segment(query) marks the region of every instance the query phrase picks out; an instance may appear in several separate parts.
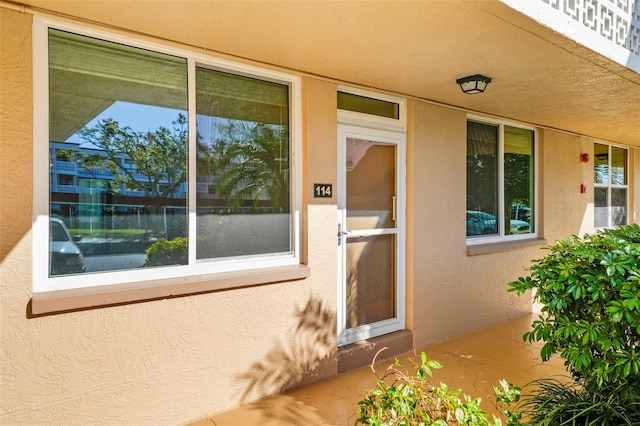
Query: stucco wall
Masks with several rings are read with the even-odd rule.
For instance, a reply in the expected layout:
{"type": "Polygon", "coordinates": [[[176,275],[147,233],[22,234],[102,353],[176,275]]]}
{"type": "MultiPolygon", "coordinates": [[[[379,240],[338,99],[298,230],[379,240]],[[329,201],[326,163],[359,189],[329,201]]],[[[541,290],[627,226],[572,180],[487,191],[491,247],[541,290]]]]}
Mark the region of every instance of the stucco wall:
{"type": "MultiPolygon", "coordinates": [[[[0,424],[176,424],[233,407],[284,387],[337,373],[335,312],[337,289],[336,209],[335,198],[312,199],[312,183],[333,183],[336,189],[336,83],[303,75],[303,152],[293,160],[303,164],[302,257],[312,270],[307,280],[27,319],[27,305],[31,296],[31,254],[33,121],[32,114],[31,15],[0,7],[1,30],[0,127],[1,156],[0,225],[1,244],[0,303],[2,374],[0,424]]],[[[531,311],[529,300],[506,292],[506,283],[525,273],[530,259],[541,256],[538,246],[468,257],[465,230],[465,191],[466,119],[466,112],[415,100],[409,100],[408,155],[407,321],[417,348],[495,324],[531,311]]],[[[593,220],[593,165],[579,162],[580,153],[593,153],[593,140],[540,129],[540,160],[539,203],[543,236],[550,242],[573,233],[591,232],[593,220]],[[587,185],[588,193],[579,194],[580,183],[587,185]]],[[[640,170],[640,154],[632,160],[640,170]]],[[[635,187],[635,200],[640,200],[639,187],[635,187]]]]}
{"type": "Polygon", "coordinates": [[[633,168],[631,171],[630,182],[634,182],[633,193],[634,194],[633,201],[633,211],[631,219],[635,223],[640,223],[640,149],[636,148],[631,150],[633,155],[632,159],[633,168]]]}
{"type": "Polygon", "coordinates": [[[410,195],[413,199],[413,252],[411,256],[414,270],[412,278],[414,345],[420,347],[495,324],[531,311],[531,303],[506,292],[506,283],[520,275],[536,249],[534,248],[474,256],[466,256],[465,212],[466,163],[459,160],[466,157],[466,112],[414,101],[413,147],[409,161],[414,172],[410,195]]]}
{"type": "Polygon", "coordinates": [[[551,243],[559,239],[563,239],[572,234],[579,235],[592,232],[594,223],[593,159],[594,141],[591,139],[549,130],[541,130],[540,135],[545,147],[540,158],[543,169],[543,193],[541,211],[544,224],[544,236],[551,243]],[[581,162],[581,153],[589,154],[590,161],[586,163],[581,162]],[[586,192],[581,194],[580,185],[586,185],[586,192]]]}
{"type": "MultiPolygon", "coordinates": [[[[335,300],[335,205],[311,205],[305,213],[306,221],[316,224],[310,233],[306,256],[314,263],[311,277],[306,280],[27,319],[27,307],[31,294],[32,145],[33,141],[32,122],[31,15],[0,8],[2,34],[1,123],[2,162],[0,190],[2,250],[0,300],[2,374],[0,423],[4,425],[42,424],[178,424],[208,413],[217,412],[274,391],[283,386],[335,373],[335,300]],[[318,371],[304,377],[303,371],[318,367],[318,371]]],[[[313,143],[335,142],[335,86],[325,87],[321,96],[315,96],[317,82],[305,80],[306,92],[315,100],[307,115],[307,139],[313,143]]],[[[336,173],[332,167],[319,167],[308,171],[319,181],[331,181],[336,173]]],[[[321,155],[325,148],[314,151],[306,147],[310,152],[321,155]]]]}
{"type": "MultiPolygon", "coordinates": [[[[530,260],[544,256],[542,245],[474,256],[466,256],[464,227],[465,195],[465,163],[458,160],[465,157],[465,132],[466,112],[414,101],[412,155],[409,155],[411,208],[413,220],[410,244],[412,248],[409,262],[412,266],[410,292],[412,296],[414,343],[416,347],[443,340],[497,323],[530,311],[532,307],[528,298],[507,293],[506,283],[526,273],[530,260]]],[[[593,232],[593,161],[581,162],[581,154],[586,153],[593,159],[593,140],[552,130],[538,129],[539,178],[538,182],[539,234],[549,245],[572,234],[580,235],[593,232]],[[581,183],[587,187],[586,193],[579,192],[581,183]]]]}

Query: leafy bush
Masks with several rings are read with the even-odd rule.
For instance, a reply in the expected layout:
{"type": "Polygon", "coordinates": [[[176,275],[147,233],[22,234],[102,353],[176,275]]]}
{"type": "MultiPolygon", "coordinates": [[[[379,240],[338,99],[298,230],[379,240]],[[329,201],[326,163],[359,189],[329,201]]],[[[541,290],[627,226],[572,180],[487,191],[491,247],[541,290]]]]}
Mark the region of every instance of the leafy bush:
{"type": "Polygon", "coordinates": [[[534,300],[543,303],[542,314],[534,323],[532,330],[523,337],[530,342],[543,340],[545,343],[541,352],[542,359],[547,360],[555,353],[559,353],[569,370],[578,378],[584,378],[586,385],[597,387],[611,383],[631,382],[640,383],[640,227],[636,224],[585,236],[581,239],[573,236],[550,247],[551,253],[532,264],[530,276],[520,278],[509,284],[510,290],[521,294],[528,290],[535,290],[534,300]]]}
{"type": "Polygon", "coordinates": [[[182,265],[187,264],[188,258],[187,238],[179,237],[171,240],[160,239],[151,245],[146,251],[147,260],[146,261],[145,266],[151,266],[174,265],[178,264],[182,265]]]}
{"type": "MultiPolygon", "coordinates": [[[[436,361],[427,359],[426,353],[421,352],[421,364],[414,361],[415,375],[400,370],[402,363],[396,359],[394,364],[390,365],[382,376],[378,376],[374,368],[375,356],[371,368],[378,379],[375,387],[359,403],[358,416],[355,424],[374,425],[407,425],[444,426],[451,425],[498,426],[502,424],[500,420],[494,417],[493,422],[489,421],[487,414],[480,407],[480,398],[473,399],[465,394],[460,400],[461,389],[451,390],[442,382],[439,387],[432,386],[426,379],[432,377],[432,369],[438,369],[442,366],[436,361]],[[391,384],[387,385],[385,381],[392,380],[391,384]]],[[[503,383],[507,395],[512,391],[503,383]]]]}
{"type": "Polygon", "coordinates": [[[521,403],[516,404],[517,414],[508,425],[537,426],[575,425],[636,426],[640,424],[640,389],[630,387],[626,384],[618,385],[606,385],[598,391],[591,391],[581,385],[581,381],[562,381],[555,379],[542,379],[532,382],[529,386],[535,386],[535,391],[530,394],[525,394],[521,403]],[[520,422],[522,418],[528,419],[525,423],[520,422]]]}
{"type": "Polygon", "coordinates": [[[535,388],[532,395],[524,397],[520,407],[535,425],[589,424],[624,425],[640,425],[640,226],[635,224],[580,237],[572,236],[549,247],[550,253],[541,259],[534,261],[530,269],[530,275],[509,283],[510,290],[521,294],[534,289],[534,300],[543,303],[542,314],[533,324],[532,330],[522,337],[530,342],[545,341],[540,354],[544,362],[557,353],[563,358],[573,380],[565,382],[542,380],[531,383],[535,388]]]}

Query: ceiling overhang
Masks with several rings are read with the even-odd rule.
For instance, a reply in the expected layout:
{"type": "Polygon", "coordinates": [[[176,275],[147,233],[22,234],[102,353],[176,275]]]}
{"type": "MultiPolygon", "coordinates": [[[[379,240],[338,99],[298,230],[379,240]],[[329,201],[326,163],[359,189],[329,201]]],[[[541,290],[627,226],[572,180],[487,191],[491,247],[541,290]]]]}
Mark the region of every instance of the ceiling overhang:
{"type": "Polygon", "coordinates": [[[355,85],[394,93],[582,135],[600,140],[640,147],[640,74],[601,55],[545,27],[498,1],[430,1],[412,2],[390,1],[363,2],[357,1],[267,1],[247,2],[225,1],[165,1],[109,0],[86,2],[67,0],[25,0],[21,3],[33,8],[184,44],[355,85]],[[474,74],[482,74],[493,79],[485,93],[471,96],[462,93],[455,79],[474,74]]]}

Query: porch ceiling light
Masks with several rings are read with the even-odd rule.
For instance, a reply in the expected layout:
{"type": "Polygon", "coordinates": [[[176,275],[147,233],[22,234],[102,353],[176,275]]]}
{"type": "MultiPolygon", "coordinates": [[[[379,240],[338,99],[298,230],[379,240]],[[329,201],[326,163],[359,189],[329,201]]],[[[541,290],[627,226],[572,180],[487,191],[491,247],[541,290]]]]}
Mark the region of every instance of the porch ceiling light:
{"type": "Polygon", "coordinates": [[[456,83],[460,85],[462,91],[467,94],[472,94],[483,93],[488,85],[491,81],[491,78],[478,74],[475,75],[461,78],[456,80],[456,83]]]}

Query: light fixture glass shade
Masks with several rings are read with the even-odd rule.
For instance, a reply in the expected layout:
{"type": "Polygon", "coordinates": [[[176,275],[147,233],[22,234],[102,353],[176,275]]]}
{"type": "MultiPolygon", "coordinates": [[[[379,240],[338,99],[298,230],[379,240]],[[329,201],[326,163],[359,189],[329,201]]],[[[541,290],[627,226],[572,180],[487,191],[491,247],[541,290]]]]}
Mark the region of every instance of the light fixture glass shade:
{"type": "Polygon", "coordinates": [[[456,83],[460,85],[462,91],[467,94],[475,94],[484,92],[487,86],[491,82],[491,78],[478,74],[462,78],[456,80],[456,83]]]}

